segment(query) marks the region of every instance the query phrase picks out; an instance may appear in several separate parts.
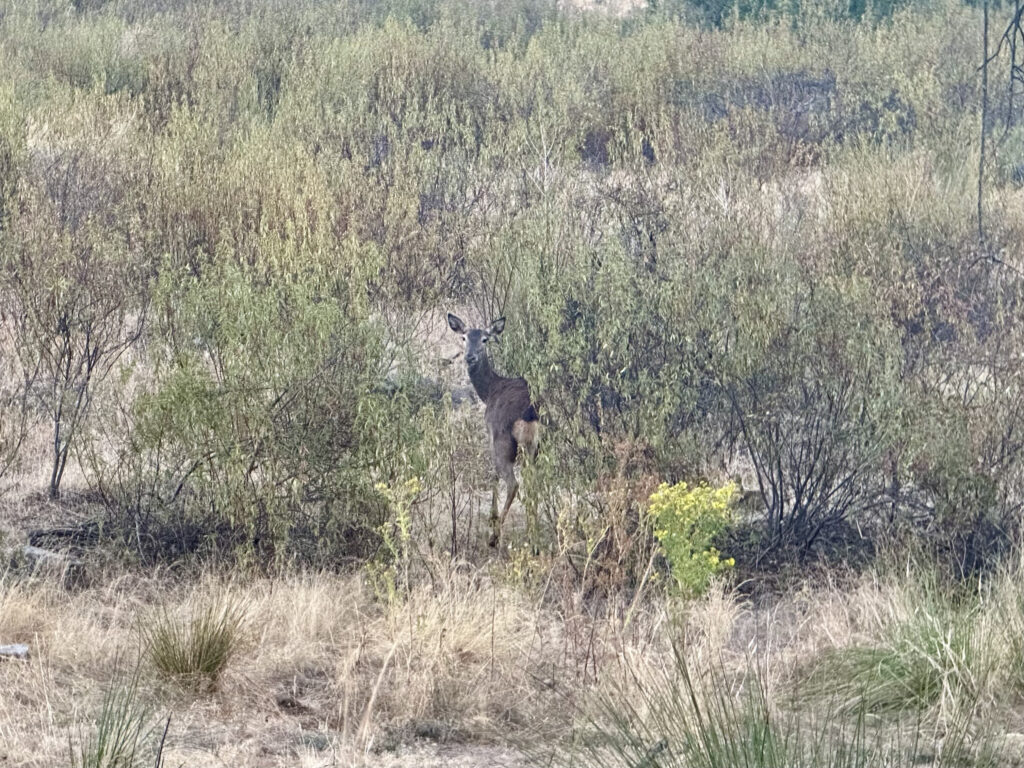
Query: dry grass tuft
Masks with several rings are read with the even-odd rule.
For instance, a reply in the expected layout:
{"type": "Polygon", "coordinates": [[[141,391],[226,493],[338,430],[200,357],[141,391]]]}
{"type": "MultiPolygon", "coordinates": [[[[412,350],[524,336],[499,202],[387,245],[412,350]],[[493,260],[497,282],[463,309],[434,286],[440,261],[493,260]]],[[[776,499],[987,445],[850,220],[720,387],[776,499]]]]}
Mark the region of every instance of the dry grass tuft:
{"type": "Polygon", "coordinates": [[[140,627],[147,658],[159,674],[180,684],[191,687],[203,685],[213,688],[239,648],[247,616],[244,604],[227,601],[213,601],[196,607],[189,615],[173,615],[163,611],[143,620],[140,627]]]}

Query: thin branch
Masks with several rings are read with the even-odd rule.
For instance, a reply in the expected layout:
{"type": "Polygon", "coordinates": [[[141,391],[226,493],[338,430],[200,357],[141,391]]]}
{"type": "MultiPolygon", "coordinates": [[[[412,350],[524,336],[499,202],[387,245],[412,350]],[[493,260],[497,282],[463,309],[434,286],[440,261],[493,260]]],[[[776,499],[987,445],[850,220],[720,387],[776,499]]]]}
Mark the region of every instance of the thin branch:
{"type": "Polygon", "coordinates": [[[985,240],[983,213],[983,192],[988,110],[988,77],[989,51],[989,0],[983,0],[983,64],[981,69],[982,77],[982,103],[981,126],[980,149],[977,194],[977,219],[979,243],[983,245],[985,240]]]}

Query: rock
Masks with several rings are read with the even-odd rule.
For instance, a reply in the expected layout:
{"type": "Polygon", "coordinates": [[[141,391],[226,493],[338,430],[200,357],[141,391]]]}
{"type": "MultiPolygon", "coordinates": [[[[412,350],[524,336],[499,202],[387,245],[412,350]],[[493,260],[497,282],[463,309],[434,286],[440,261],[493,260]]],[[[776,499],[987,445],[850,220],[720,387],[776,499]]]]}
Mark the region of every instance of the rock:
{"type": "Polygon", "coordinates": [[[47,574],[54,575],[60,578],[65,587],[71,587],[81,584],[84,579],[84,565],[81,560],[67,553],[46,549],[31,545],[26,545],[22,548],[21,553],[34,575],[47,574]]]}
{"type": "Polygon", "coordinates": [[[22,644],[11,644],[7,645],[0,645],[0,659],[10,659],[27,660],[30,654],[28,645],[22,644]]]}

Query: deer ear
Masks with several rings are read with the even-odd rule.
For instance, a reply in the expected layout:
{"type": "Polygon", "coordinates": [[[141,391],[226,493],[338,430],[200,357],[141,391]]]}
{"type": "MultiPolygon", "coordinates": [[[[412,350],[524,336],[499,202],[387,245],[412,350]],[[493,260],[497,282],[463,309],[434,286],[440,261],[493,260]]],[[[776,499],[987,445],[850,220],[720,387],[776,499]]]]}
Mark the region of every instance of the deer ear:
{"type": "Polygon", "coordinates": [[[447,320],[450,328],[457,333],[465,334],[466,330],[464,322],[458,317],[451,313],[447,313],[447,320]]]}
{"type": "Polygon", "coordinates": [[[488,333],[495,336],[501,334],[504,328],[505,324],[505,318],[502,317],[494,321],[489,329],[488,333]]]}

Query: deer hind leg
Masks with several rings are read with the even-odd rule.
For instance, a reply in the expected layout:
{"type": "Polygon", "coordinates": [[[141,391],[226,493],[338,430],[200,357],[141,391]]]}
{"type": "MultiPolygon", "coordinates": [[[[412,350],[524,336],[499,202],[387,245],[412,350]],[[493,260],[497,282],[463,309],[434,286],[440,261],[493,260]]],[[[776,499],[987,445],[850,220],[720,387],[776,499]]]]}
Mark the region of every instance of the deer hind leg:
{"type": "Polygon", "coordinates": [[[499,537],[507,515],[517,494],[519,485],[514,473],[513,464],[509,463],[505,472],[504,477],[506,484],[506,500],[498,524],[498,531],[499,537]]]}
{"type": "Polygon", "coordinates": [[[523,467],[524,496],[523,503],[526,513],[527,531],[533,553],[539,555],[540,541],[536,490],[532,481],[531,468],[538,452],[540,436],[540,423],[536,420],[517,420],[513,425],[512,431],[513,437],[521,448],[524,456],[523,467]]]}

